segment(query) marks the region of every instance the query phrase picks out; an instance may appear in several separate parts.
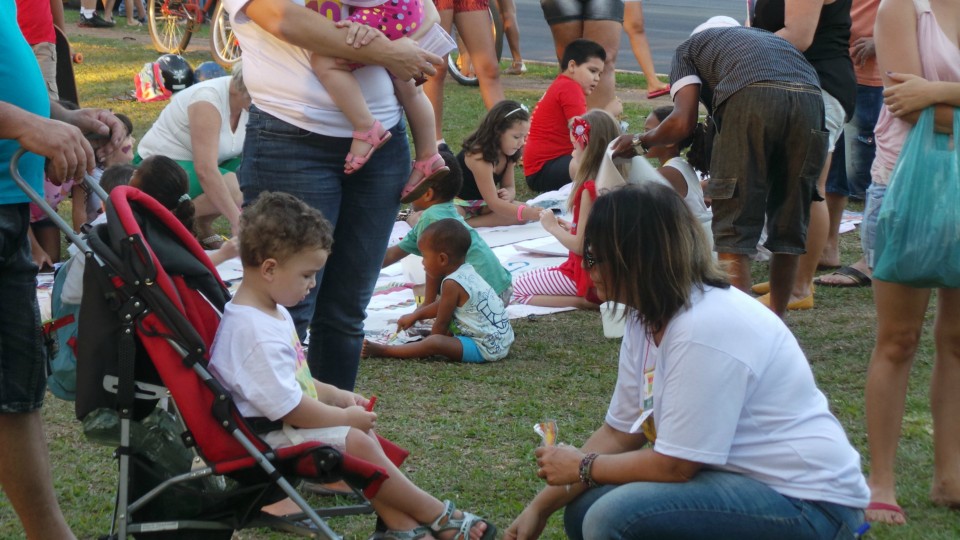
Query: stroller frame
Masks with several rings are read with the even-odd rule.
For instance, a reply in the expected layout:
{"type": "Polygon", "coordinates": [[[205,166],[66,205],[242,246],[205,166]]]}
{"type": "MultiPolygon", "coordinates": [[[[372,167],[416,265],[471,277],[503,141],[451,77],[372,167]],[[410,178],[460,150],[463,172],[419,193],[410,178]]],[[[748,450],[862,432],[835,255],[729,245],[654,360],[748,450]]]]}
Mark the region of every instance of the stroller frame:
{"type": "MultiPolygon", "coordinates": [[[[76,233],[20,175],[17,166],[22,149],[11,159],[11,176],[32,201],[40,207],[86,257],[82,311],[90,296],[108,304],[120,321],[117,374],[94,373],[95,403],[108,393],[120,418],[120,441],[114,455],[119,460],[119,480],[110,537],[125,540],[129,534],[139,535],[181,531],[231,531],[250,526],[267,527],[314,538],[340,539],[322,517],[374,513],[370,500],[388,476],[383,469],[314,441],[278,449],[269,448],[239,414],[229,394],[205,367],[216,324],[197,329],[190,318],[198,311],[213,310],[217,321],[229,294],[208,257],[191,234],[161,205],[135,188],[119,187],[109,196],[95,182],[84,183],[107,203],[107,224],[85,230],[85,239],[76,233]],[[185,445],[195,450],[192,469],[164,480],[135,499],[130,501],[132,464],[131,427],[136,420],[135,399],[155,401],[172,396],[185,445]],[[244,485],[246,502],[220,519],[175,519],[139,522],[133,514],[176,486],[215,475],[236,475],[240,473],[258,476],[253,486],[244,485]],[[210,273],[205,285],[213,298],[203,295],[180,277],[170,278],[138,226],[156,220],[171,232],[184,249],[210,273]],[[324,483],[345,479],[363,503],[315,510],[293,486],[286,476],[306,478],[324,483]],[[136,380],[134,368],[138,339],[148,351],[167,345],[180,361],[163,363],[149,354],[149,367],[157,371],[164,386],[136,380]],[[298,506],[303,512],[282,517],[263,514],[259,508],[275,500],[278,489],[298,506]],[[185,413],[178,403],[183,398],[194,406],[202,402],[209,406],[209,418],[196,411],[185,413]],[[133,215],[130,202],[150,216],[133,215]],[[199,383],[185,379],[184,370],[192,371],[199,383]],[[102,285],[100,290],[87,291],[88,283],[102,285]],[[231,449],[230,438],[240,447],[231,449]],[[114,237],[105,240],[108,228],[114,237]]],[[[88,412],[82,398],[85,357],[78,353],[78,385],[77,416],[82,419],[88,412]]],[[[399,466],[408,453],[381,437],[381,443],[391,460],[399,466]]]]}

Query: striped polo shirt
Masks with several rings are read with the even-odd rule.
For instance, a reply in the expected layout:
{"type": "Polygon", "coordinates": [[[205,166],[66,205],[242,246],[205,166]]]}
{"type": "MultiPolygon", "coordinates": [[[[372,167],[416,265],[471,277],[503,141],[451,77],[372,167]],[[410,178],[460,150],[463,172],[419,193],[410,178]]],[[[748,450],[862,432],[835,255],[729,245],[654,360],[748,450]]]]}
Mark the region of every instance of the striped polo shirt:
{"type": "Polygon", "coordinates": [[[701,84],[700,99],[711,113],[736,92],[754,83],[767,81],[807,84],[819,89],[819,79],[814,69],[801,53],[789,42],[765,30],[743,27],[727,27],[704,30],[692,36],[677,47],[672,63],[670,76],[672,97],[682,87],[692,84],[701,84]]]}

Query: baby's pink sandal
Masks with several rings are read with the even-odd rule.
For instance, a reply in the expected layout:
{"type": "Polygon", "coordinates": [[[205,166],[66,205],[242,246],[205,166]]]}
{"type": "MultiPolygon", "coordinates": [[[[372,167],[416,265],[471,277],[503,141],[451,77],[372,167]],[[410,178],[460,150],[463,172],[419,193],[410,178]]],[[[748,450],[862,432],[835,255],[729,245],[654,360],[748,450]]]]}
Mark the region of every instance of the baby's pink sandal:
{"type": "Polygon", "coordinates": [[[365,165],[375,151],[382,147],[392,137],[392,133],[384,128],[379,121],[375,121],[373,125],[369,130],[361,132],[357,131],[352,132],[352,138],[363,141],[371,145],[370,149],[362,156],[358,156],[349,151],[345,161],[344,170],[345,174],[353,174],[365,165]]]}
{"type": "Polygon", "coordinates": [[[445,177],[451,170],[446,166],[442,156],[438,152],[431,157],[421,160],[416,160],[413,165],[413,169],[406,185],[402,191],[401,198],[401,203],[409,203],[419,198],[431,187],[438,181],[445,177]]]}

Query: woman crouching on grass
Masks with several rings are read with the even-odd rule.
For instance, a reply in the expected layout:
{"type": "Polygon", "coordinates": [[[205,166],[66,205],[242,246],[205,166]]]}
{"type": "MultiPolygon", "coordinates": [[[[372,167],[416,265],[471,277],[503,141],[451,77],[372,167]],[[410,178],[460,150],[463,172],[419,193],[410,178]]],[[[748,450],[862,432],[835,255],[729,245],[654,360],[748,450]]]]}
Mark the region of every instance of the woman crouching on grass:
{"type": "Polygon", "coordinates": [[[629,305],[616,385],[604,423],[580,449],[570,446],[543,447],[536,450],[538,473],[548,484],[521,513],[506,533],[507,540],[539,538],[551,513],[565,507],[564,526],[569,538],[655,538],[820,539],[853,538],[870,498],[858,456],[816,385],[809,365],[794,336],[774,313],[728,283],[725,274],[713,261],[704,232],[680,196],[669,187],[651,183],[618,189],[596,199],[585,232],[584,262],[601,298],[629,305]]]}

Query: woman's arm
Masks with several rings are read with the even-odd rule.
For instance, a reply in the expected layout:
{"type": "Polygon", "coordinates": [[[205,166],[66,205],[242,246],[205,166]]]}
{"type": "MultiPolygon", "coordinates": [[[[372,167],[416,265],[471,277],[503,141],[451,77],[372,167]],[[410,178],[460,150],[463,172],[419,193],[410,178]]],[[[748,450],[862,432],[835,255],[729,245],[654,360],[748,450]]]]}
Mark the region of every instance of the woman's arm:
{"type": "Polygon", "coordinates": [[[228,221],[234,234],[238,230],[240,211],[224,182],[218,166],[220,133],[222,117],[216,106],[207,101],[198,101],[188,106],[188,119],[194,168],[203,191],[213,205],[228,221]]]}
{"type": "Polygon", "coordinates": [[[883,90],[885,104],[892,114],[912,124],[916,123],[923,109],[936,104],[935,121],[936,130],[943,133],[953,133],[953,118],[956,107],[960,107],[960,83],[954,82],[929,81],[915,75],[895,73],[886,74],[895,83],[883,90]]]}
{"type": "MultiPolygon", "coordinates": [[[[877,15],[874,34],[878,66],[885,88],[891,89],[898,84],[901,80],[892,78],[890,74],[896,74],[902,79],[904,75],[913,75],[921,78],[923,74],[918,43],[916,8],[911,0],[882,0],[877,15]]],[[[937,131],[947,133],[952,132],[953,108],[948,105],[937,105],[936,126],[937,131]]],[[[915,110],[897,115],[903,120],[914,125],[919,118],[920,110],[915,110]]],[[[923,89],[924,93],[933,90],[928,86],[923,89]]],[[[911,90],[916,90],[916,82],[911,84],[911,90]]],[[[899,90],[893,90],[892,94],[897,94],[899,90]]]]}
{"type": "Polygon", "coordinates": [[[784,21],[784,27],[774,33],[787,40],[802,52],[807,50],[812,44],[824,2],[824,0],[785,0],[784,21]]]}
{"type": "Polygon", "coordinates": [[[321,55],[347,59],[359,63],[383,66],[400,80],[410,80],[422,74],[433,75],[437,72],[433,65],[442,62],[439,57],[422,49],[412,40],[405,38],[394,41],[375,39],[363,47],[356,48],[346,40],[347,28],[341,28],[321,14],[287,0],[252,0],[242,9],[246,16],[272,35],[291,44],[321,55]]]}
{"type": "MultiPolygon", "coordinates": [[[[539,492],[507,530],[504,539],[527,540],[539,537],[549,517],[558,510],[564,507],[580,495],[586,489],[579,481],[579,459],[575,465],[577,474],[576,478],[565,484],[549,485],[539,492]]],[[[620,454],[638,449],[647,442],[643,434],[630,434],[618,431],[605,424],[594,432],[582,448],[582,452],[595,452],[607,455],[620,454]]],[[[557,451],[572,451],[584,455],[572,447],[558,446],[537,449],[538,465],[542,462],[542,456],[557,451]]]]}

